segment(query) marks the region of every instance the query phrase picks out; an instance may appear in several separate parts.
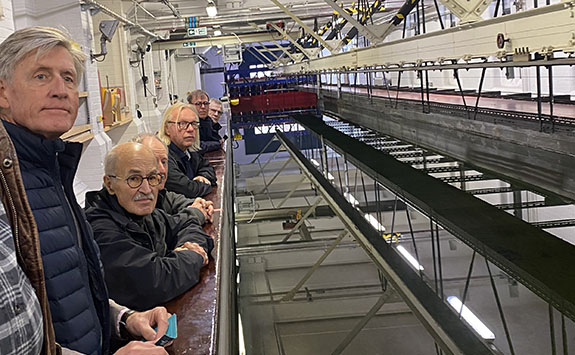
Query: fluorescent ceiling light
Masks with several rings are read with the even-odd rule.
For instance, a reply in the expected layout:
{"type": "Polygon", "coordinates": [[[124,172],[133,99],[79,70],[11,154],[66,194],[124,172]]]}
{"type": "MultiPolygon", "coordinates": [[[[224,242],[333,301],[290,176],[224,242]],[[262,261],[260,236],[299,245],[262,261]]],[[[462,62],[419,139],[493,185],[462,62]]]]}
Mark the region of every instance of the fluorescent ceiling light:
{"type": "Polygon", "coordinates": [[[423,271],[424,270],[423,266],[419,264],[417,260],[401,245],[398,245],[396,248],[411,265],[417,270],[423,271]]]}
{"type": "Polygon", "coordinates": [[[364,216],[365,219],[377,230],[381,232],[385,232],[385,227],[379,223],[377,219],[371,215],[366,213],[364,216]]]}
{"type": "Polygon", "coordinates": [[[320,165],[318,161],[314,159],[309,160],[317,167],[321,166],[320,165]]]}
{"type": "Polygon", "coordinates": [[[214,36],[221,36],[222,34],[221,30],[218,29],[214,31],[214,36]]]}
{"type": "Polygon", "coordinates": [[[494,333],[490,331],[484,323],[473,313],[455,296],[449,296],[447,299],[448,302],[461,316],[481,337],[486,340],[493,341],[495,337],[494,333]]]}
{"type": "Polygon", "coordinates": [[[354,206],[358,206],[360,204],[359,202],[351,193],[345,192],[344,195],[345,199],[349,202],[354,206]]]}
{"type": "Polygon", "coordinates": [[[210,1],[209,1],[207,6],[206,9],[206,10],[208,17],[213,17],[217,16],[217,8],[214,2],[210,1]]]}

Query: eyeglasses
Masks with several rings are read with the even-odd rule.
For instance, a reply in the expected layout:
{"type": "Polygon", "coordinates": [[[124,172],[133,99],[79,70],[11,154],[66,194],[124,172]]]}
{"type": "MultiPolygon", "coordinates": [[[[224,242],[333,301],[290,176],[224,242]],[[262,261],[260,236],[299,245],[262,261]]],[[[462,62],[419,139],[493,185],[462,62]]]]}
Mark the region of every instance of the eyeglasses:
{"type": "Polygon", "coordinates": [[[209,105],[209,101],[198,101],[194,103],[192,103],[196,106],[207,106],[209,105]]]}
{"type": "MultiPolygon", "coordinates": [[[[125,180],[129,187],[133,188],[137,188],[141,186],[144,180],[148,181],[149,186],[157,186],[162,182],[163,178],[162,174],[157,173],[153,173],[145,177],[141,175],[136,174],[128,176],[125,180]]],[[[108,175],[109,177],[119,179],[123,178],[113,175],[108,175]]]]}
{"type": "Polygon", "coordinates": [[[199,122],[195,121],[185,122],[187,121],[180,121],[176,122],[172,121],[168,121],[168,123],[177,124],[177,128],[180,130],[187,130],[189,126],[193,126],[194,128],[198,128],[199,126],[199,122]]]}

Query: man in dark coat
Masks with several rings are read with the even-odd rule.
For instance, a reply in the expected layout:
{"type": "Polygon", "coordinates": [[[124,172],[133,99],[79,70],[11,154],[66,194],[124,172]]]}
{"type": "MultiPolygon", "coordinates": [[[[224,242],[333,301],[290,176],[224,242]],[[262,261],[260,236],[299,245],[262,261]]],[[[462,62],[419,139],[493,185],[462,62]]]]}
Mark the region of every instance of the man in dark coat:
{"type": "Polygon", "coordinates": [[[205,153],[221,149],[224,140],[214,133],[213,121],[208,115],[209,103],[210,105],[209,96],[204,90],[194,90],[188,95],[187,99],[189,104],[194,105],[198,113],[199,123],[199,132],[201,152],[205,153]]]}
{"type": "Polygon", "coordinates": [[[194,198],[204,196],[211,192],[212,186],[216,184],[216,177],[214,169],[209,163],[199,152],[199,138],[197,134],[198,126],[198,117],[194,107],[183,103],[177,103],[170,106],[164,113],[158,136],[169,148],[168,174],[165,186],[167,190],[182,194],[189,198],[194,198]]]}
{"type": "Polygon", "coordinates": [[[219,132],[222,128],[222,126],[219,122],[223,113],[223,105],[220,100],[216,98],[210,99],[208,114],[212,121],[212,127],[213,131],[212,135],[219,140],[222,145],[224,140],[228,136],[221,137],[219,132]]]}
{"type": "Polygon", "coordinates": [[[166,303],[189,289],[199,281],[200,269],[208,263],[208,254],[213,247],[213,239],[203,232],[196,219],[178,219],[156,208],[158,190],[162,177],[158,172],[156,158],[150,149],[141,144],[130,142],[116,146],[108,153],[105,160],[104,188],[98,194],[98,200],[86,202],[90,205],[86,212],[87,217],[93,228],[95,239],[100,249],[105,272],[105,278],[110,294],[115,300],[138,310],[166,303]]]}
{"type": "Polygon", "coordinates": [[[193,200],[181,194],[171,191],[165,190],[165,182],[168,175],[168,147],[160,140],[158,136],[148,133],[141,133],[131,139],[131,141],[142,144],[151,149],[155,156],[157,161],[159,173],[164,177],[159,186],[158,198],[156,208],[160,208],[170,215],[188,215],[192,218],[197,218],[201,225],[207,222],[212,222],[213,209],[213,202],[198,197],[193,200]]]}
{"type": "MultiPolygon", "coordinates": [[[[82,149],[82,144],[65,142],[58,138],[73,126],[78,110],[78,85],[82,76],[86,56],[68,35],[57,29],[45,27],[32,27],[16,31],[0,44],[0,116],[4,129],[0,130],[1,150],[10,150],[11,144],[5,140],[7,133],[14,146],[17,157],[4,155],[4,168],[19,167],[11,173],[14,178],[13,186],[23,186],[23,189],[9,190],[17,205],[21,206],[18,219],[12,227],[20,232],[13,236],[20,245],[39,245],[39,252],[29,259],[19,255],[17,260],[25,272],[35,270],[41,273],[29,274],[42,308],[44,323],[44,354],[65,354],[108,354],[112,330],[121,330],[123,326],[131,335],[152,340],[161,337],[167,328],[168,320],[165,308],[159,307],[149,311],[135,314],[109,300],[101,268],[98,249],[93,238],[92,231],[76,201],[73,189],[73,182],[82,149]],[[22,201],[24,189],[30,206],[22,201]],[[151,326],[158,326],[157,333],[151,326]],[[24,219],[25,225],[18,225],[24,219]]],[[[164,349],[151,343],[137,341],[129,344],[119,351],[143,354],[166,354],[164,349]]],[[[0,309],[0,318],[6,317],[0,309]]]]}

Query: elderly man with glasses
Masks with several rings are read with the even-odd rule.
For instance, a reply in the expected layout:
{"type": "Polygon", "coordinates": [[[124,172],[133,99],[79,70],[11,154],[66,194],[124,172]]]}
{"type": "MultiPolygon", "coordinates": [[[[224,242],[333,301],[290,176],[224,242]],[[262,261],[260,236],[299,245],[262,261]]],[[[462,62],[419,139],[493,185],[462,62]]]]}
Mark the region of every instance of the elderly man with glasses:
{"type": "Polygon", "coordinates": [[[214,134],[213,121],[208,115],[210,102],[209,95],[203,90],[195,90],[188,95],[187,100],[190,104],[195,106],[198,112],[199,124],[199,131],[201,150],[204,153],[219,150],[222,146],[223,140],[216,134],[214,134]]]}
{"type": "Polygon", "coordinates": [[[170,106],[164,113],[158,136],[168,147],[168,175],[165,185],[166,189],[183,195],[189,198],[201,197],[210,193],[217,180],[214,169],[204,157],[199,153],[200,147],[198,132],[199,125],[197,111],[193,106],[179,102],[170,106]]]}
{"type": "Polygon", "coordinates": [[[110,294],[115,300],[138,310],[163,304],[188,290],[199,281],[201,268],[208,263],[208,255],[213,247],[213,239],[203,232],[196,219],[179,219],[167,214],[162,210],[155,208],[158,196],[158,191],[163,177],[158,171],[157,160],[151,149],[139,143],[129,142],[117,146],[108,153],[105,159],[104,187],[98,194],[98,198],[88,202],[87,217],[93,228],[95,239],[100,249],[105,273],[105,280],[110,294]]]}

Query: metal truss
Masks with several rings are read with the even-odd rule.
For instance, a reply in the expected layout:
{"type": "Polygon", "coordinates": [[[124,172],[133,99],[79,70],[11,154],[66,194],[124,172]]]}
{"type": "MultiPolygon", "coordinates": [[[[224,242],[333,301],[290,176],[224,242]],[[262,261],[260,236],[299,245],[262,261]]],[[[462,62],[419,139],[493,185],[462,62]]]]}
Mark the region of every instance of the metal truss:
{"type": "Polygon", "coordinates": [[[257,42],[271,42],[279,40],[291,39],[298,34],[285,32],[281,34],[274,32],[261,32],[259,33],[242,34],[232,35],[227,35],[203,38],[188,38],[177,40],[156,41],[152,43],[152,50],[157,51],[161,50],[180,49],[188,47],[207,47],[211,46],[257,42]],[[190,46],[190,42],[194,44],[190,46]]]}
{"type": "MultiPolygon", "coordinates": [[[[280,301],[285,302],[292,300],[299,290],[347,234],[352,235],[366,251],[379,267],[385,276],[385,280],[390,282],[419,319],[445,354],[462,354],[467,353],[472,349],[474,354],[494,354],[498,353],[494,347],[483,342],[466,326],[458,319],[457,314],[450,309],[412,268],[399,255],[395,248],[391,247],[371,225],[365,222],[364,216],[337,191],[330,180],[327,170],[329,165],[324,154],[320,152],[317,158],[322,160],[317,167],[301,153],[295,145],[283,133],[277,132],[277,137],[290,155],[291,159],[297,163],[303,174],[316,188],[321,195],[320,200],[325,200],[345,225],[345,229],[306,273],[298,283],[280,301]]],[[[379,299],[348,334],[337,347],[333,354],[340,354],[383,305],[389,296],[389,292],[384,291],[379,299]]]]}
{"type": "MultiPolygon", "coordinates": [[[[376,179],[402,198],[410,202],[426,215],[431,216],[446,229],[532,290],[570,318],[575,320],[575,301],[570,284],[566,279],[570,277],[564,271],[570,268],[562,263],[572,259],[568,256],[559,257],[560,253],[575,254],[575,247],[537,228],[537,224],[531,225],[479,200],[432,177],[416,174],[412,166],[425,170],[432,160],[423,155],[419,161],[398,161],[384,152],[379,152],[371,136],[371,148],[356,138],[365,135],[365,130],[343,122],[334,122],[332,128],[314,121],[298,119],[299,123],[310,129],[330,143],[331,148],[376,179]],[[464,213],[455,212],[462,210],[463,206],[474,213],[472,220],[464,213]],[[549,262],[545,256],[548,251],[555,255],[554,262],[549,262]],[[516,238],[521,241],[522,249],[516,250],[516,238]],[[555,279],[552,275],[563,273],[561,280],[555,279]],[[440,201],[450,201],[447,206],[440,201]],[[545,252],[540,248],[545,243],[545,252]],[[408,172],[410,177],[406,179],[408,172]]],[[[572,219],[554,222],[540,223],[542,227],[550,223],[561,226],[573,225],[572,219]]],[[[399,145],[404,144],[393,138],[380,137],[381,141],[389,140],[399,145]]],[[[465,179],[458,179],[460,190],[466,190],[465,179]]],[[[470,175],[462,172],[461,178],[470,175]]],[[[520,211],[521,205],[513,207],[520,211]]],[[[571,275],[575,280],[575,272],[571,275]]]]}
{"type": "Polygon", "coordinates": [[[282,67],[277,70],[286,73],[318,73],[325,70],[338,70],[348,68],[367,68],[380,65],[385,68],[411,66],[422,68],[427,64],[434,64],[456,63],[461,60],[468,62],[475,58],[483,58],[494,57],[502,59],[509,55],[515,55],[517,60],[513,62],[516,66],[518,62],[529,62],[530,54],[537,53],[545,57],[552,57],[553,52],[560,51],[572,54],[575,50],[575,22],[573,16],[575,5],[575,0],[570,0],[555,4],[455,27],[439,31],[427,33],[408,38],[388,42],[368,48],[355,50],[282,67]],[[498,45],[498,36],[502,38],[503,44],[498,45]]]}

